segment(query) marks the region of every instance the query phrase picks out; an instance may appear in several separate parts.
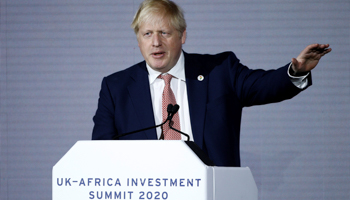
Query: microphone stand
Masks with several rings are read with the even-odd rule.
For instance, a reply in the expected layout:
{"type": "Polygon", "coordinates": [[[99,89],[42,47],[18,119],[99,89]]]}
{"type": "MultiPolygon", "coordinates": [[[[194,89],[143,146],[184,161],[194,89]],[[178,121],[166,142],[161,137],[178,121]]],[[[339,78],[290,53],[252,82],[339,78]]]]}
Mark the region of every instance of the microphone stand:
{"type": "Polygon", "coordinates": [[[119,135],[115,135],[112,139],[113,140],[115,140],[121,137],[129,135],[135,133],[140,132],[151,129],[159,127],[159,126],[163,126],[167,121],[171,120],[174,114],[173,112],[172,114],[173,106],[172,104],[169,104],[167,108],[168,116],[166,120],[162,123],[158,125],[149,127],[143,129],[137,130],[130,132],[119,135]]]}
{"type": "Polygon", "coordinates": [[[181,132],[181,131],[174,128],[172,126],[173,123],[171,122],[173,122],[172,119],[175,114],[176,114],[179,109],[179,105],[177,104],[176,104],[172,107],[172,111],[171,111],[173,114],[170,119],[169,124],[169,128],[175,131],[180,133],[181,134],[186,136],[187,137],[187,141],[190,141],[190,136],[188,134],[181,132]]]}

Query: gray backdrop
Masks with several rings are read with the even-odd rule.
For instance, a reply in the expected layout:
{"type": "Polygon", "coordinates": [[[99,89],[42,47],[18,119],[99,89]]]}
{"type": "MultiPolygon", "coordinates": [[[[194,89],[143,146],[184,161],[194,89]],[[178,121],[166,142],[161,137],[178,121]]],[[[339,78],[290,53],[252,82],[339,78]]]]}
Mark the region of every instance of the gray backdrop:
{"type": "MultiPolygon", "coordinates": [[[[178,4],[184,8],[188,26],[188,37],[183,49],[188,52],[215,53],[230,50],[234,51],[244,64],[252,68],[270,69],[282,66],[298,55],[305,46],[312,43],[330,43],[334,51],[325,57],[313,72],[313,86],[293,99],[281,103],[247,108],[244,110],[241,136],[242,166],[250,166],[259,189],[259,199],[269,200],[280,199],[350,199],[350,108],[349,104],[350,68],[350,4],[349,0],[218,0],[214,1],[202,0],[177,0],[178,4]]],[[[1,19],[0,100],[0,171],[0,200],[28,199],[51,199],[51,168],[77,140],[90,140],[93,125],[92,118],[96,109],[101,80],[104,76],[127,67],[142,60],[134,34],[129,26],[141,0],[1,0],[1,19]]]]}

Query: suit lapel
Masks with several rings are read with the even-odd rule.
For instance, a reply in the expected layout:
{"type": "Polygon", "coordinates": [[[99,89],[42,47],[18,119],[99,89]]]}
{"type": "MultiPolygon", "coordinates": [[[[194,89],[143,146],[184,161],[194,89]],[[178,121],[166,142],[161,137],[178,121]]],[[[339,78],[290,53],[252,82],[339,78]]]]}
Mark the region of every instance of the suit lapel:
{"type": "MultiPolygon", "coordinates": [[[[193,136],[196,144],[201,148],[203,147],[203,138],[207,98],[208,75],[203,66],[201,66],[200,61],[193,60],[192,56],[184,52],[185,58],[185,72],[188,98],[190,115],[193,136]],[[197,77],[201,75],[205,78],[200,81],[197,77]]],[[[148,74],[146,67],[145,62],[142,62],[137,69],[133,72],[131,76],[134,82],[128,86],[128,89],[132,103],[135,109],[140,124],[140,128],[144,128],[155,125],[154,117],[149,85],[148,74]]],[[[148,139],[157,139],[156,129],[146,130],[145,132],[148,139]]]]}
{"type": "Polygon", "coordinates": [[[200,61],[194,60],[192,56],[184,52],[185,58],[185,71],[186,79],[187,91],[189,106],[192,131],[195,143],[201,148],[203,147],[203,138],[205,118],[207,99],[208,77],[205,71],[203,66],[201,66],[200,61]],[[199,80],[202,79],[198,76],[202,76],[203,80],[199,80]]]}
{"type": "MultiPolygon", "coordinates": [[[[155,124],[153,110],[151,98],[150,91],[148,76],[148,72],[146,68],[145,62],[142,62],[139,66],[131,75],[134,82],[128,86],[128,89],[132,103],[135,109],[136,115],[138,116],[138,120],[140,124],[140,128],[144,128],[156,125],[155,124]]],[[[151,130],[144,131],[148,139],[157,139],[156,129],[149,129],[151,130]]]]}

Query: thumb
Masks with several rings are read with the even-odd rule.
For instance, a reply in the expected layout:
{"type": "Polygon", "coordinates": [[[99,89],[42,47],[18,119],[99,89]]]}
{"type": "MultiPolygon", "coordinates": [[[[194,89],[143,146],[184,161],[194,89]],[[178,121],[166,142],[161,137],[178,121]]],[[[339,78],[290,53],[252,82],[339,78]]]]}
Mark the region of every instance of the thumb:
{"type": "Polygon", "coordinates": [[[291,67],[294,72],[295,72],[299,71],[297,70],[299,67],[299,63],[296,58],[292,58],[291,63],[292,61],[292,66],[291,67]]]}
{"type": "Polygon", "coordinates": [[[297,67],[299,64],[296,58],[292,58],[292,60],[291,60],[293,65],[295,65],[297,67]]]}

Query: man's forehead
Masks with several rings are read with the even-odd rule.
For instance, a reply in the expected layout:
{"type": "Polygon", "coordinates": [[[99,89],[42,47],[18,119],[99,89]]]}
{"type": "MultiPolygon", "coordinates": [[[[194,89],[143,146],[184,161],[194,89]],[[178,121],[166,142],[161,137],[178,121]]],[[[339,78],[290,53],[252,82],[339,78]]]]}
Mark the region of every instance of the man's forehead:
{"type": "Polygon", "coordinates": [[[150,27],[157,28],[175,28],[173,27],[172,27],[170,22],[169,17],[156,15],[152,15],[144,19],[140,24],[140,29],[145,28],[152,28],[150,27]]]}

